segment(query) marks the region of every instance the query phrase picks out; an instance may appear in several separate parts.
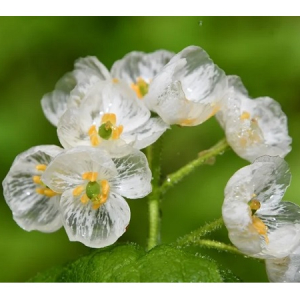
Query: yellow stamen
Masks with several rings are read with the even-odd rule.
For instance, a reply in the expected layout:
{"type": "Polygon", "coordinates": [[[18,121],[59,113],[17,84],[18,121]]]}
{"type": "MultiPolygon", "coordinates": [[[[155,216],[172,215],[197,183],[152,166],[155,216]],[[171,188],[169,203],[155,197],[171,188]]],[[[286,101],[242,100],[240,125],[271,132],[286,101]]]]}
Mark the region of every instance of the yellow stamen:
{"type": "Polygon", "coordinates": [[[52,197],[57,195],[57,193],[52,190],[48,188],[37,188],[36,191],[36,193],[47,196],[48,197],[52,197]]]}
{"type": "Polygon", "coordinates": [[[114,83],[118,83],[119,81],[119,79],[115,78],[113,78],[112,81],[114,83]]]}
{"type": "Polygon", "coordinates": [[[44,195],[44,190],[46,189],[42,188],[37,188],[36,191],[36,193],[43,195],[44,195]]]}
{"type": "Polygon", "coordinates": [[[101,184],[102,195],[107,197],[107,196],[109,192],[110,188],[109,184],[107,180],[103,180],[102,179],[101,184]]]}
{"type": "Polygon", "coordinates": [[[114,126],[116,123],[116,115],[113,113],[107,113],[103,115],[102,119],[101,123],[102,121],[102,124],[107,122],[111,122],[114,126]]]}
{"type": "Polygon", "coordinates": [[[38,184],[42,184],[41,177],[39,176],[33,176],[32,179],[34,183],[38,184]]]}
{"type": "Polygon", "coordinates": [[[139,99],[141,99],[147,94],[149,85],[143,78],[139,77],[136,82],[131,84],[131,87],[134,91],[139,99]]]}
{"type": "Polygon", "coordinates": [[[243,120],[249,120],[250,118],[250,113],[245,111],[241,114],[240,119],[243,120]]]}
{"type": "Polygon", "coordinates": [[[45,164],[40,164],[36,166],[36,169],[39,171],[45,171],[47,167],[45,164]]]}
{"type": "Polygon", "coordinates": [[[88,132],[89,136],[94,135],[92,134],[97,134],[98,133],[95,125],[92,125],[89,130],[88,132]]]}
{"type": "Polygon", "coordinates": [[[83,204],[86,204],[89,200],[88,196],[85,194],[80,198],[80,199],[83,204]]]}
{"type": "Polygon", "coordinates": [[[100,143],[100,139],[98,135],[91,135],[90,137],[90,141],[93,147],[94,146],[98,146],[100,143]]]}
{"type": "Polygon", "coordinates": [[[257,211],[261,206],[260,202],[256,199],[253,199],[249,201],[249,205],[251,210],[257,211]]]}
{"type": "Polygon", "coordinates": [[[121,126],[115,127],[112,129],[112,139],[118,139],[122,133],[123,131],[123,125],[119,125],[121,126]]]}
{"type": "Polygon", "coordinates": [[[92,181],[90,182],[95,182],[98,176],[98,173],[96,172],[86,172],[82,175],[82,179],[92,181]]]}
{"type": "Polygon", "coordinates": [[[45,188],[44,191],[44,195],[50,197],[56,196],[58,194],[52,190],[48,188],[45,188]]]}
{"type": "Polygon", "coordinates": [[[73,196],[78,196],[83,192],[84,188],[83,186],[77,186],[73,191],[73,196]]]}
{"type": "Polygon", "coordinates": [[[252,217],[252,223],[254,228],[260,235],[264,236],[266,244],[267,243],[269,243],[269,239],[267,235],[267,232],[268,228],[263,222],[261,219],[254,215],[252,217]]]}

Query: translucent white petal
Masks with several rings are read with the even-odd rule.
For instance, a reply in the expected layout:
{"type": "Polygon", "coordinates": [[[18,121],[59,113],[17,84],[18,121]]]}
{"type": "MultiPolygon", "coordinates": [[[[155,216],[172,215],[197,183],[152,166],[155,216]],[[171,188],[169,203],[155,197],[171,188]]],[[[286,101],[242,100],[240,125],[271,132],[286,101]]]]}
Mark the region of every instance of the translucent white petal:
{"type": "Polygon", "coordinates": [[[44,114],[49,121],[56,127],[60,118],[66,110],[67,109],[67,105],[69,94],[59,90],[55,90],[52,92],[44,95],[41,101],[41,103],[44,114]]]}
{"type": "Polygon", "coordinates": [[[139,77],[143,78],[148,84],[162,68],[162,67],[168,63],[170,59],[174,56],[174,53],[167,51],[163,50],[159,50],[152,53],[136,52],[138,51],[131,52],[124,56],[124,58],[115,62],[112,67],[111,72],[112,77],[125,80],[128,84],[135,83],[139,77]]]}
{"type": "Polygon", "coordinates": [[[149,194],[152,190],[151,181],[152,175],[148,163],[146,156],[142,152],[138,150],[132,149],[132,153],[119,158],[112,158],[115,164],[119,174],[110,181],[111,189],[115,192],[125,197],[133,199],[137,198],[141,198],[149,194]]]}
{"type": "Polygon", "coordinates": [[[107,80],[111,78],[109,71],[107,69],[96,57],[92,56],[90,56],[83,58],[79,58],[79,59],[75,61],[74,67],[76,71],[80,71],[83,72],[78,74],[81,74],[76,76],[81,79],[83,78],[78,76],[83,76],[86,78],[94,76],[98,77],[101,80],[107,80]]]}
{"type": "Polygon", "coordinates": [[[109,180],[118,174],[115,166],[107,151],[97,148],[83,146],[70,149],[57,156],[48,166],[42,177],[43,182],[53,190],[58,193],[62,193],[67,190],[83,184],[84,182],[82,175],[87,172],[98,172],[98,179],[104,179],[109,180]]]}
{"type": "Polygon", "coordinates": [[[153,143],[169,128],[170,128],[162,119],[158,117],[153,117],[155,118],[150,118],[146,123],[133,131],[126,133],[123,135],[123,139],[128,142],[132,140],[133,142],[134,140],[133,147],[137,149],[141,149],[145,148],[153,143]]]}
{"type": "Polygon", "coordinates": [[[36,192],[36,188],[42,188],[43,186],[33,182],[33,176],[42,176],[42,171],[37,171],[36,166],[41,164],[48,165],[53,158],[63,150],[56,146],[37,146],[26,151],[17,156],[11,168],[3,182],[3,187],[4,197],[8,205],[11,209],[15,220],[19,226],[28,231],[35,230],[46,232],[50,232],[58,230],[62,225],[58,210],[59,200],[59,196],[47,197],[36,192]]]}
{"type": "Polygon", "coordinates": [[[145,102],[149,108],[157,113],[167,124],[179,124],[185,126],[193,126],[202,123],[217,112],[223,100],[223,95],[227,88],[227,79],[224,72],[216,66],[203,49],[195,46],[191,46],[186,48],[173,57],[167,65],[159,72],[150,85],[148,94],[145,97],[145,102]]]}
{"type": "Polygon", "coordinates": [[[111,192],[105,204],[104,204],[97,210],[92,209],[91,201],[84,205],[80,201],[79,197],[74,197],[71,190],[67,190],[62,196],[61,201],[61,210],[64,226],[70,240],[73,241],[78,241],[89,247],[96,248],[104,247],[112,244],[125,232],[130,220],[130,210],[126,201],[120,196],[111,192]]]}

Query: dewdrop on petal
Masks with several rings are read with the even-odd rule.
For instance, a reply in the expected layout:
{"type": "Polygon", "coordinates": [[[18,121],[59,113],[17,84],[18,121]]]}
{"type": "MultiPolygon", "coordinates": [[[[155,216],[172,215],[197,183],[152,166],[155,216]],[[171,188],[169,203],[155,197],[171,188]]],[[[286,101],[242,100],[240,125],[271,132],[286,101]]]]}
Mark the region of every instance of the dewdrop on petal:
{"type": "Polygon", "coordinates": [[[225,197],[222,209],[222,215],[229,234],[230,240],[241,252],[254,257],[266,259],[269,258],[284,258],[291,252],[300,239],[300,207],[294,203],[281,201],[286,189],[289,185],[291,175],[287,164],[281,157],[274,157],[264,156],[257,159],[251,164],[237,171],[230,179],[225,189],[225,197]]]}
{"type": "Polygon", "coordinates": [[[268,97],[262,97],[254,99],[250,98],[247,91],[238,76],[228,76],[229,88],[223,104],[220,111],[215,115],[225,132],[227,141],[234,151],[241,157],[251,162],[255,160],[257,157],[265,155],[285,157],[289,153],[291,149],[290,145],[292,141],[288,134],[287,119],[280,106],[276,101],[268,97]]]}
{"type": "Polygon", "coordinates": [[[227,79],[225,73],[216,65],[213,62],[202,48],[194,46],[189,46],[174,56],[161,70],[154,78],[149,87],[149,91],[144,98],[144,100],[149,109],[155,112],[168,124],[177,124],[183,126],[194,126],[202,123],[212,116],[216,114],[220,108],[223,100],[223,95],[227,88],[227,79]]]}
{"type": "Polygon", "coordinates": [[[112,244],[125,232],[130,220],[130,209],[124,197],[132,199],[141,198],[147,195],[151,192],[151,173],[145,155],[141,152],[129,147],[122,149],[122,153],[114,153],[113,155],[102,149],[90,147],[77,147],[68,150],[57,156],[48,167],[42,177],[43,182],[54,191],[61,194],[60,209],[62,221],[68,236],[71,241],[78,241],[89,247],[96,248],[104,247],[112,244]]]}

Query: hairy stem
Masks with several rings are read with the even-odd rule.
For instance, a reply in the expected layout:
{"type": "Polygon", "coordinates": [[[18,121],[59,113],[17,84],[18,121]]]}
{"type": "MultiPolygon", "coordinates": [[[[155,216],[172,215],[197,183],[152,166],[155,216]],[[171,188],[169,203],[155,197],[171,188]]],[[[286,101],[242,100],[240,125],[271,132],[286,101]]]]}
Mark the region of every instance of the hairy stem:
{"type": "Polygon", "coordinates": [[[176,243],[179,246],[191,245],[198,244],[202,237],[211,232],[219,229],[224,225],[222,217],[218,219],[205,225],[178,239],[176,243]]]}
{"type": "Polygon", "coordinates": [[[161,186],[160,190],[161,194],[164,194],[167,190],[175,185],[188,175],[193,171],[199,166],[207,162],[215,157],[220,154],[222,154],[225,150],[229,149],[229,146],[226,140],[227,139],[224,139],[220,141],[215,145],[209,149],[201,152],[199,153],[198,158],[192,161],[172,174],[168,175],[166,179],[161,186]]]}

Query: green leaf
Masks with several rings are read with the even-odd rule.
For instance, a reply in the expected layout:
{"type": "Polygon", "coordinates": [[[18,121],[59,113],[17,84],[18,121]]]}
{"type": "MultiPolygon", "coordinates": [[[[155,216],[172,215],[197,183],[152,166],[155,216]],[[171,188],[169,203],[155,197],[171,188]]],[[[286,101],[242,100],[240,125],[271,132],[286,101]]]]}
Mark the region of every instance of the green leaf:
{"type": "Polygon", "coordinates": [[[184,250],[165,245],[155,247],[151,251],[147,252],[139,246],[134,244],[125,244],[111,246],[104,249],[94,251],[90,254],[79,259],[63,267],[51,269],[32,278],[31,282],[225,282],[234,282],[239,281],[230,271],[219,270],[216,263],[208,258],[186,252],[184,250]]]}

